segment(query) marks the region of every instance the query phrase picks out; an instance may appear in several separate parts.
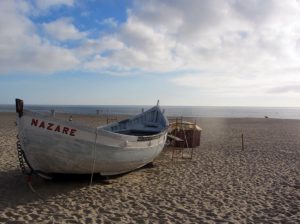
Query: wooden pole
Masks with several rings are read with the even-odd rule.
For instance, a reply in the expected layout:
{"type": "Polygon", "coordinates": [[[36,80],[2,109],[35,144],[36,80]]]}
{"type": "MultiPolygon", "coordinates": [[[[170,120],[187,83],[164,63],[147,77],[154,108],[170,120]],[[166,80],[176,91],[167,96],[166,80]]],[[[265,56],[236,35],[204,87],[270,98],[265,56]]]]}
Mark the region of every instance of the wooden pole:
{"type": "Polygon", "coordinates": [[[178,137],[177,135],[177,131],[178,125],[177,127],[178,123],[178,118],[176,116],[176,122],[174,135],[178,137]]]}
{"type": "Polygon", "coordinates": [[[193,128],[192,143],[191,159],[191,161],[193,157],[194,145],[195,141],[195,137],[196,123],[196,119],[194,122],[193,128]]]}
{"type": "Polygon", "coordinates": [[[174,150],[175,150],[173,146],[172,151],[172,160],[173,162],[174,154],[174,150]]]}
{"type": "Polygon", "coordinates": [[[181,115],[181,128],[183,131],[183,117],[181,115]]]}
{"type": "Polygon", "coordinates": [[[194,148],[192,148],[191,153],[191,159],[190,157],[191,161],[193,158],[193,154],[194,148]]]}
{"type": "Polygon", "coordinates": [[[243,134],[241,135],[242,141],[242,149],[244,152],[244,135],[243,134]]]}

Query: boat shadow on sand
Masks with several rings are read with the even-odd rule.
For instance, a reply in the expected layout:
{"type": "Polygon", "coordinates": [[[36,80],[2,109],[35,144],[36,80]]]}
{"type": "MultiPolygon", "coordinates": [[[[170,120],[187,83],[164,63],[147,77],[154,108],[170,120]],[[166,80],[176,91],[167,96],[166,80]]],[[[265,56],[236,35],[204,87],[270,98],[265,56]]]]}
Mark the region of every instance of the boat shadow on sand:
{"type": "MultiPolygon", "coordinates": [[[[32,175],[32,176],[28,185],[28,176],[21,173],[19,169],[15,169],[4,172],[5,171],[0,172],[0,196],[0,211],[8,207],[14,207],[25,204],[42,200],[46,200],[55,197],[59,195],[68,195],[69,193],[77,190],[86,189],[90,186],[91,174],[53,174],[51,180],[44,179],[36,175],[32,175]]],[[[111,184],[116,181],[123,176],[129,173],[120,174],[112,176],[107,177],[94,173],[93,178],[92,186],[107,185],[111,184]]],[[[155,166],[151,163],[150,163],[130,173],[137,172],[144,169],[150,169],[155,166]]]]}

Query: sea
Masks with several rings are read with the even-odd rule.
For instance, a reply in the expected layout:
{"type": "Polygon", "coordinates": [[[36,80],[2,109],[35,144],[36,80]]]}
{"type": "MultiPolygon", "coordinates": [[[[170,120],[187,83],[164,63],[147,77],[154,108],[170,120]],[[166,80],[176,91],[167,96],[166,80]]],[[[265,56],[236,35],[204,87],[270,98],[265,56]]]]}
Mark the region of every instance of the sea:
{"type": "MultiPolygon", "coordinates": [[[[270,118],[289,119],[300,119],[300,107],[232,107],[210,106],[161,106],[167,116],[178,117],[215,117],[238,118],[263,118],[266,116],[270,118]]],[[[143,110],[148,110],[151,106],[124,106],[90,105],[91,106],[84,105],[27,105],[23,108],[42,113],[50,113],[51,110],[55,110],[56,113],[83,114],[88,115],[135,115],[139,113],[143,110]]],[[[15,105],[0,105],[0,112],[15,112],[15,105]]]]}

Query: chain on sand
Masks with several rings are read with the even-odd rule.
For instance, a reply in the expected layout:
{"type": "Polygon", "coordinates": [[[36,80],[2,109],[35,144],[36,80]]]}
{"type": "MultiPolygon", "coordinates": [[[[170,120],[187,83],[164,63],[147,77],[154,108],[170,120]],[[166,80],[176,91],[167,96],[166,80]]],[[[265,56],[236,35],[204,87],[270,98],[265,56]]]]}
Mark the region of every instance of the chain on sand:
{"type": "Polygon", "coordinates": [[[17,144],[17,153],[19,154],[17,154],[19,162],[20,167],[23,174],[27,174],[26,169],[24,158],[23,152],[19,138],[18,137],[17,144]]]}

